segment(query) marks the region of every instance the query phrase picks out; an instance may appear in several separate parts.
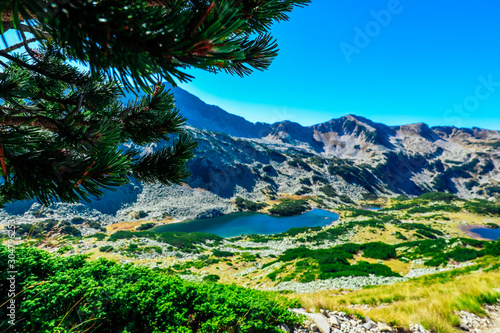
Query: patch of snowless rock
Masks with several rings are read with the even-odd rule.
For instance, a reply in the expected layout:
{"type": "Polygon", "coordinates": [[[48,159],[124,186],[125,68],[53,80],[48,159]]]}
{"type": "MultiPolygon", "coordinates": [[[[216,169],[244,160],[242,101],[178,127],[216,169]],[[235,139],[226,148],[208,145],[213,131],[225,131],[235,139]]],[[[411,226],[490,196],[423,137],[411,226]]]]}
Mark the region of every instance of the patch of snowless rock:
{"type": "Polygon", "coordinates": [[[32,223],[37,221],[49,219],[62,220],[69,220],[75,217],[85,217],[85,219],[90,220],[99,221],[104,225],[112,222],[113,218],[96,210],[79,203],[78,204],[56,203],[50,206],[45,207],[35,201],[28,207],[24,210],[17,213],[19,214],[9,214],[8,210],[4,209],[0,210],[0,223],[5,223],[12,221],[19,223],[32,223]]]}
{"type": "Polygon", "coordinates": [[[181,186],[145,185],[143,191],[137,196],[137,201],[130,205],[119,210],[116,215],[117,219],[121,218],[125,220],[130,219],[127,215],[132,211],[143,211],[148,213],[148,219],[155,218],[161,219],[166,215],[178,220],[206,218],[229,214],[235,211],[229,199],[224,199],[217,195],[201,189],[193,189],[186,186],[181,186]]]}
{"type": "Polygon", "coordinates": [[[50,218],[58,220],[66,219],[70,220],[74,217],[83,217],[88,220],[98,221],[103,225],[124,221],[130,221],[132,212],[144,211],[147,215],[146,219],[156,218],[160,220],[167,216],[180,220],[204,218],[208,218],[231,213],[235,210],[232,206],[230,201],[208,191],[175,185],[171,186],[155,185],[132,185],[120,188],[115,192],[106,192],[104,196],[89,203],[70,204],[66,203],[56,203],[47,207],[43,207],[38,203],[33,201],[17,202],[7,205],[5,209],[0,209],[0,223],[6,223],[12,220],[25,223],[50,218]]]}
{"type": "Polygon", "coordinates": [[[339,289],[346,289],[357,290],[369,285],[387,285],[405,281],[408,279],[404,277],[383,277],[372,275],[365,277],[354,277],[356,276],[333,278],[334,279],[318,280],[305,283],[287,281],[289,282],[283,282],[274,287],[268,288],[268,290],[273,290],[277,291],[284,290],[290,290],[296,293],[309,293],[326,290],[339,289]]]}
{"type": "Polygon", "coordinates": [[[474,265],[474,263],[470,262],[464,262],[466,263],[462,263],[455,265],[450,265],[443,267],[421,268],[411,269],[409,273],[404,277],[408,278],[415,278],[420,276],[439,273],[455,269],[462,268],[467,266],[474,265]]]}
{"type": "Polygon", "coordinates": [[[476,333],[500,333],[500,303],[495,305],[485,305],[483,308],[487,315],[487,317],[480,317],[472,313],[464,311],[454,311],[460,318],[460,329],[467,332],[476,333]]]}
{"type": "MultiPolygon", "coordinates": [[[[301,327],[290,328],[285,324],[278,325],[278,329],[283,332],[304,333],[311,333],[315,332],[326,333],[342,333],[346,332],[353,333],[394,333],[399,330],[381,322],[376,322],[367,317],[360,319],[351,315],[347,315],[345,312],[331,311],[321,309],[319,313],[311,313],[302,308],[290,310],[306,318],[301,327]]],[[[431,333],[418,324],[412,324],[409,331],[412,333],[431,333]]]]}

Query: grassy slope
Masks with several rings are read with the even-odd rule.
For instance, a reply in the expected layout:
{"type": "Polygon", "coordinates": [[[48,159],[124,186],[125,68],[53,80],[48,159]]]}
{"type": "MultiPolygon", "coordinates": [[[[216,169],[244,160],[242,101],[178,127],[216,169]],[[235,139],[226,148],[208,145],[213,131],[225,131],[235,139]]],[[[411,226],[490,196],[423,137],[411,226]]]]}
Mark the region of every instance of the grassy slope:
{"type": "MultiPolygon", "coordinates": [[[[438,332],[455,332],[454,328],[458,319],[452,311],[462,309],[481,314],[481,303],[495,302],[499,296],[500,284],[500,274],[498,267],[490,271],[474,273],[464,269],[410,280],[406,282],[388,286],[370,287],[352,292],[344,291],[340,294],[322,292],[313,294],[293,296],[299,298],[305,306],[335,310],[353,304],[367,304],[371,310],[354,309],[377,320],[394,323],[406,327],[412,323],[419,323],[438,332]]],[[[481,225],[492,222],[500,224],[500,216],[484,215],[463,211],[453,212],[438,210],[422,213],[418,212],[408,213],[408,209],[390,210],[401,202],[390,200],[386,202],[376,202],[388,210],[380,214],[390,214],[403,222],[421,223],[443,232],[448,237],[466,237],[457,227],[462,224],[481,225]]],[[[286,271],[278,275],[277,281],[271,281],[267,276],[274,268],[258,269],[247,274],[242,273],[256,264],[265,264],[274,260],[270,258],[258,258],[256,262],[246,262],[240,255],[229,258],[225,258],[219,262],[199,268],[190,267],[192,274],[215,274],[222,278],[218,281],[227,284],[234,283],[249,287],[269,286],[279,283],[279,279],[287,275],[286,271]]],[[[379,227],[356,225],[354,236],[349,238],[347,242],[360,243],[382,241],[389,244],[397,244],[404,241],[396,237],[397,232],[408,238],[407,241],[419,240],[415,230],[402,229],[396,224],[389,222],[379,227]]],[[[98,257],[112,259],[126,259],[138,264],[166,267],[180,261],[176,258],[135,259],[115,253],[100,253],[98,249],[91,249],[82,252],[91,253],[91,261],[98,257]]],[[[340,214],[342,222],[361,221],[374,218],[369,214],[347,208],[334,210],[340,214]]],[[[425,267],[421,265],[414,265],[395,259],[381,261],[394,271],[405,275],[412,268],[425,267]]],[[[500,262],[500,258],[483,257],[474,261],[485,268],[500,262]]],[[[132,228],[141,223],[131,222],[107,227],[107,232],[132,228]]],[[[376,263],[380,261],[358,255],[348,262],[353,263],[360,260],[376,263]]],[[[420,202],[421,206],[432,206],[435,202],[420,202]]],[[[99,246],[103,243],[87,238],[84,242],[94,242],[99,246]]],[[[452,205],[462,206],[464,202],[451,202],[452,205]]],[[[210,250],[204,250],[203,254],[210,254],[210,250]]],[[[316,233],[306,232],[308,236],[316,233]]],[[[297,234],[296,238],[305,236],[297,234]]],[[[371,206],[374,202],[365,204],[371,206]]]]}
{"type": "MultiPolygon", "coordinates": [[[[373,319],[407,327],[413,323],[421,323],[424,327],[433,331],[442,333],[461,332],[455,328],[459,323],[459,317],[453,312],[463,310],[481,315],[485,314],[481,307],[483,303],[494,304],[500,296],[500,273],[497,269],[489,271],[469,271],[468,268],[410,280],[406,282],[391,285],[366,288],[343,295],[329,295],[323,292],[296,296],[304,306],[328,309],[337,309],[344,308],[351,312],[354,310],[364,316],[368,316],[373,319]],[[367,310],[352,305],[366,304],[371,308],[367,310]]],[[[500,260],[491,258],[484,258],[481,263],[486,267],[500,260]]]]}
{"type": "MultiPolygon", "coordinates": [[[[327,293],[321,292],[292,296],[298,298],[305,307],[317,309],[321,308],[333,310],[344,309],[348,312],[355,312],[360,315],[399,326],[407,327],[413,323],[419,323],[434,332],[445,333],[462,332],[455,327],[460,323],[455,311],[465,310],[480,315],[486,315],[481,305],[497,303],[500,298],[500,259],[487,256],[474,261],[474,266],[426,276],[387,286],[370,286],[354,292],[344,291],[327,293]]],[[[457,228],[460,224],[481,225],[491,222],[500,224],[499,216],[483,215],[463,211],[457,212],[448,212],[438,211],[430,213],[414,213],[408,216],[406,209],[391,211],[405,222],[424,223],[444,232],[448,237],[464,237],[464,233],[457,228]]],[[[384,230],[369,228],[359,228],[351,241],[361,243],[369,241],[382,241],[393,244],[400,243],[394,236],[395,230],[399,231],[410,240],[414,240],[414,230],[403,231],[387,223],[384,230]]],[[[383,262],[397,272],[404,273],[408,266],[397,260],[383,262]]],[[[384,205],[389,209],[398,202],[390,201],[384,205]]],[[[345,219],[349,219],[350,213],[347,211],[342,214],[345,219]]]]}

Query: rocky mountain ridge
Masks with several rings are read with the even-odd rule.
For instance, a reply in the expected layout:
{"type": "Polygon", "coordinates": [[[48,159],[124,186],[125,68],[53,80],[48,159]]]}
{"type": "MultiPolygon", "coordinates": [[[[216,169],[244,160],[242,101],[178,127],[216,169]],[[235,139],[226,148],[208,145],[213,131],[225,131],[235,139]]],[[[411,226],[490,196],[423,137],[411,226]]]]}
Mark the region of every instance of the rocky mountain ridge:
{"type": "MultiPolygon", "coordinates": [[[[238,195],[253,200],[269,200],[277,197],[282,193],[316,196],[319,206],[332,207],[345,203],[357,202],[367,196],[417,195],[431,191],[451,192],[465,198],[495,199],[500,194],[500,132],[476,128],[430,127],[423,123],[397,126],[387,126],[353,114],[312,126],[304,126],[287,120],[272,124],[250,122],[241,117],[229,113],[216,106],[206,104],[198,98],[180,88],[172,88],[177,106],[188,120],[186,129],[199,143],[193,159],[187,162],[192,174],[185,187],[173,186],[147,185],[134,182],[89,203],[73,205],[58,204],[48,210],[62,216],[85,215],[109,222],[130,219],[130,212],[145,211],[147,218],[169,216],[177,219],[198,218],[230,213],[235,210],[230,200],[238,195]]],[[[31,201],[12,203],[0,212],[2,219],[35,217],[40,206],[31,201]]],[[[160,142],[139,148],[146,150],[159,149],[168,143],[160,142]]]]}

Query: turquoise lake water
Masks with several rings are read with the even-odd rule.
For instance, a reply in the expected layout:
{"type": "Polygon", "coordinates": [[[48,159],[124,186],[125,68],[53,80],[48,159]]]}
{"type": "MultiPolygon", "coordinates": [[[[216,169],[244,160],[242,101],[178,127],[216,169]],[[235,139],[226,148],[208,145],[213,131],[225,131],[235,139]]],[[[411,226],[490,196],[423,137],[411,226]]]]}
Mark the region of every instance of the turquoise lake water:
{"type": "Polygon", "coordinates": [[[296,227],[305,227],[326,226],[337,220],[339,216],[337,214],[324,210],[318,209],[314,209],[299,216],[285,217],[278,217],[265,214],[244,212],[231,214],[208,219],[202,219],[160,226],[153,229],[156,232],[170,232],[174,231],[191,232],[202,232],[215,234],[224,237],[232,237],[247,234],[271,234],[280,233],[296,227]]]}
{"type": "Polygon", "coordinates": [[[469,230],[479,235],[483,238],[487,239],[496,240],[500,238],[500,227],[499,229],[485,228],[478,228],[474,229],[469,230]]]}

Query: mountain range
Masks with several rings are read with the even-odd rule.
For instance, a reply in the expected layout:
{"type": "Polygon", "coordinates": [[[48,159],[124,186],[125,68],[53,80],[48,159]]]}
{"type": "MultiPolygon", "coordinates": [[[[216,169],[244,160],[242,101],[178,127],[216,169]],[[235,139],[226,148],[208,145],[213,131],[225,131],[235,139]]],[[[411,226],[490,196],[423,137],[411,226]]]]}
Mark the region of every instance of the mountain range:
{"type": "MultiPolygon", "coordinates": [[[[348,115],[311,126],[303,126],[295,122],[253,123],[213,105],[208,105],[197,97],[178,87],[169,87],[175,96],[176,106],[187,120],[186,129],[198,142],[194,158],[187,163],[192,175],[185,186],[146,185],[134,182],[89,203],[73,205],[57,204],[51,211],[65,215],[86,215],[105,220],[127,220],[131,212],[142,210],[150,217],[170,216],[178,219],[204,217],[229,213],[235,210],[230,200],[238,196],[253,200],[271,200],[284,193],[315,196],[319,206],[333,206],[379,196],[413,196],[432,191],[450,192],[464,198],[500,199],[500,132],[477,128],[460,128],[444,126],[430,127],[423,123],[395,126],[389,126],[355,115],[348,115]]],[[[4,218],[32,216],[39,205],[31,201],[9,204],[1,213],[4,218]]],[[[159,142],[141,148],[146,150],[162,148],[167,142],[159,142]]]]}
{"type": "MultiPolygon", "coordinates": [[[[216,106],[206,104],[195,96],[179,88],[173,88],[177,106],[186,118],[189,125],[195,128],[191,130],[200,142],[196,157],[189,163],[194,175],[189,183],[211,190],[210,184],[214,180],[203,176],[208,173],[239,174],[231,171],[239,165],[240,173],[247,183],[249,177],[257,182],[261,180],[264,173],[254,167],[259,163],[271,166],[281,172],[267,175],[272,179],[291,172],[293,176],[319,175],[345,181],[348,185],[356,185],[369,192],[388,195],[400,194],[415,195],[430,191],[444,191],[458,194],[465,197],[476,196],[490,198],[499,193],[499,162],[500,132],[476,128],[460,128],[443,126],[431,127],[423,123],[397,126],[389,126],[355,115],[349,115],[312,126],[305,126],[289,121],[278,122],[273,124],[261,123],[252,123],[239,116],[233,115],[216,106]],[[304,165],[294,166],[294,160],[308,164],[309,168],[304,165]],[[204,162],[210,171],[202,170],[204,162]]],[[[235,186],[241,182],[233,177],[235,186]]],[[[249,184],[240,184],[245,188],[250,189],[249,184]]],[[[231,197],[230,192],[220,194],[231,197]]]]}

